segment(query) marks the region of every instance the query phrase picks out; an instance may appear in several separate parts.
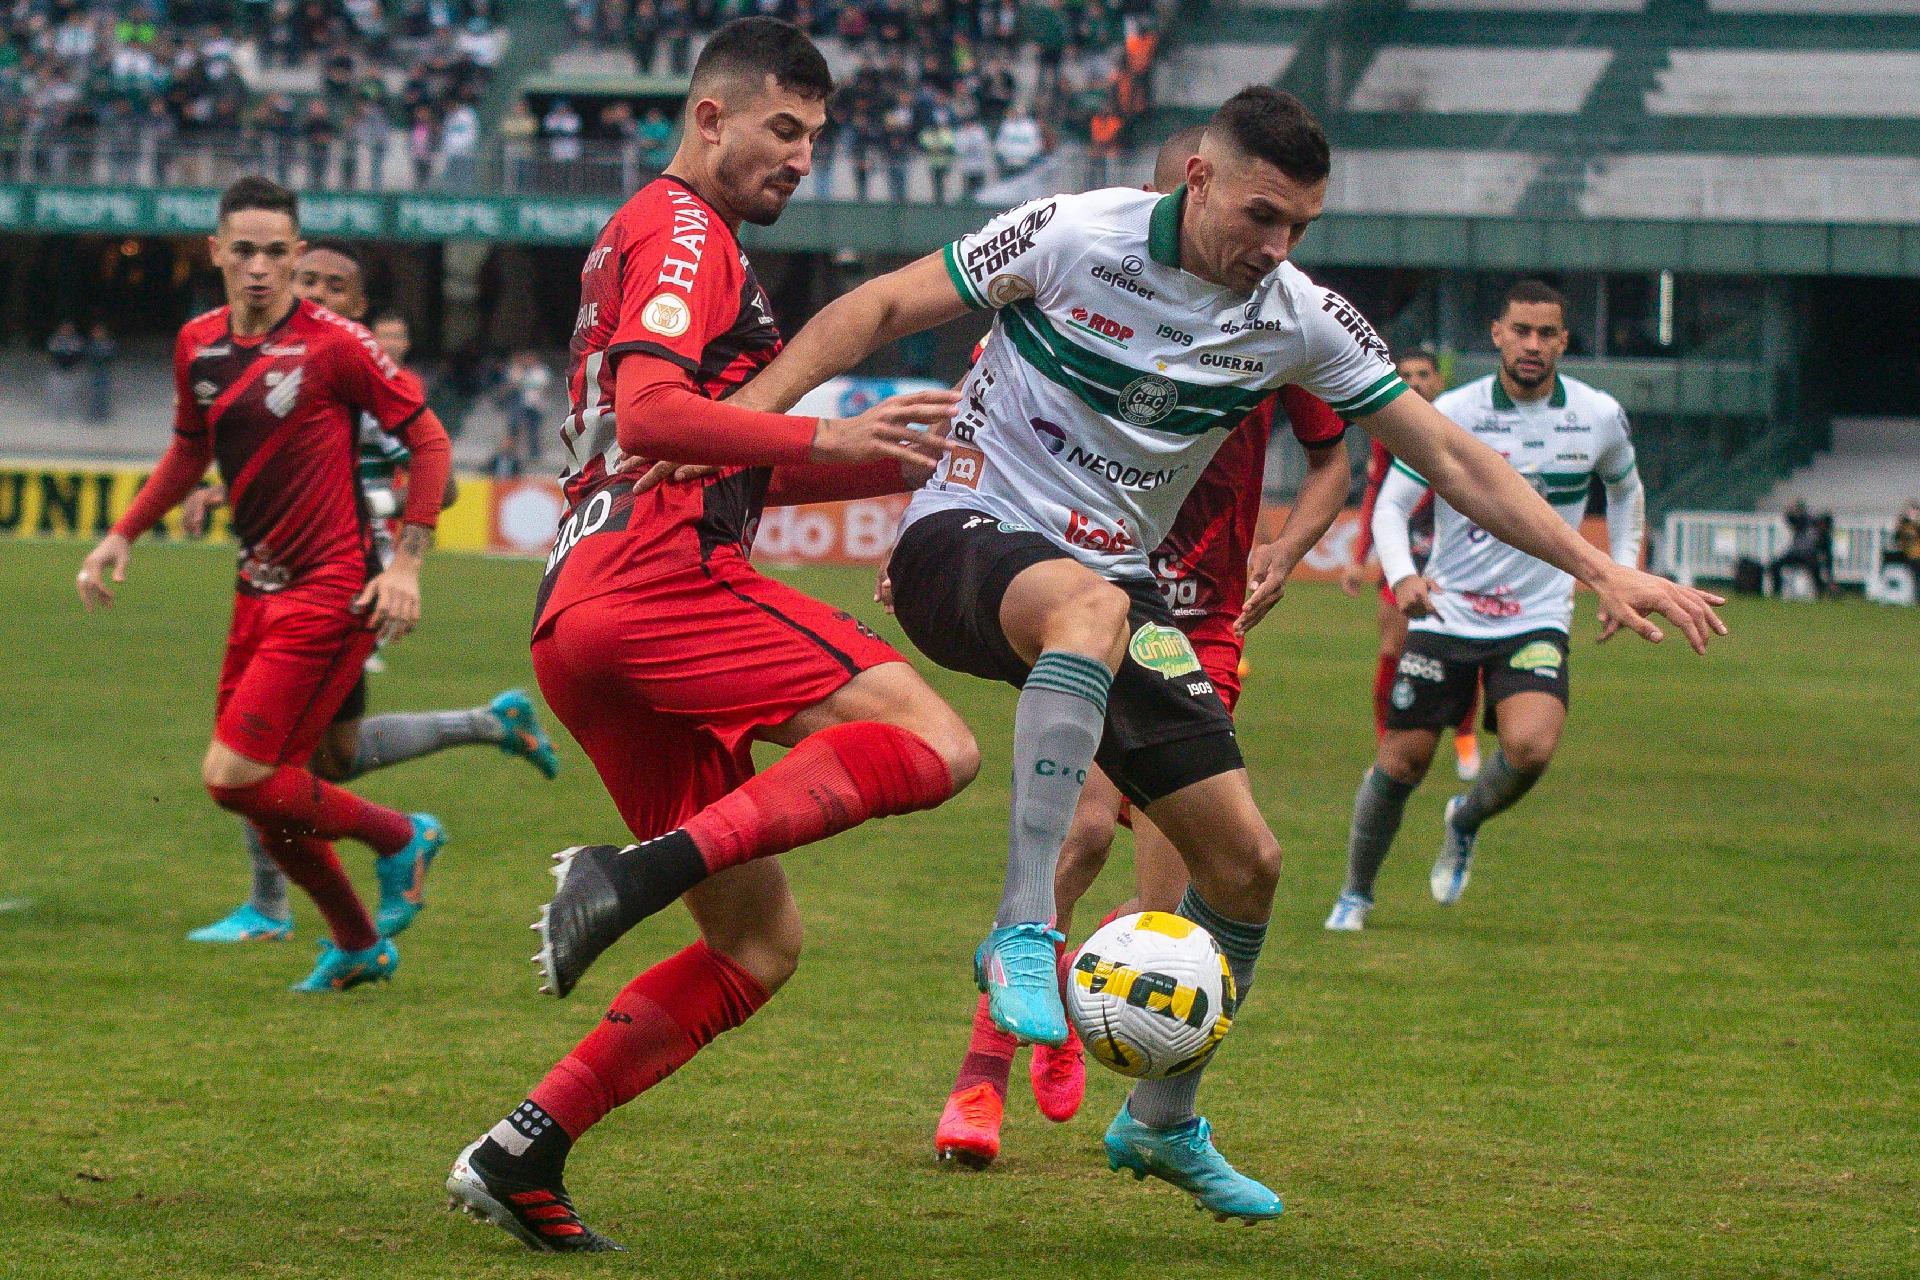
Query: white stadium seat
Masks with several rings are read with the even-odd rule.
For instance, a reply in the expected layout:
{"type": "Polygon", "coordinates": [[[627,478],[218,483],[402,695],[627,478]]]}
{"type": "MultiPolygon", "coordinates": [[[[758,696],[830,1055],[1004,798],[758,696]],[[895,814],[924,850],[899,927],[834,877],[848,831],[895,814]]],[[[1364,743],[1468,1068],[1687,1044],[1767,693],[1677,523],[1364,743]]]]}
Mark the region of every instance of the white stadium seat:
{"type": "Polygon", "coordinates": [[[1590,168],[1580,203],[1581,212],[1589,217],[1722,219],[1740,221],[1876,223],[1909,221],[1920,202],[1920,158],[1901,156],[1774,156],[1747,154],[1648,153],[1614,156],[1590,168]]]}
{"type": "Polygon", "coordinates": [[[1613,56],[1610,50],[1591,48],[1530,49],[1519,55],[1506,47],[1446,47],[1388,46],[1380,50],[1350,97],[1348,108],[1354,111],[1503,114],[1576,114],[1613,56]]]}
{"type": "Polygon", "coordinates": [[[1920,118],[1920,52],[1888,51],[1674,50],[1669,67],[1659,73],[1657,87],[1646,96],[1646,109],[1650,114],[1673,116],[1706,115],[1731,116],[1920,118]]]}

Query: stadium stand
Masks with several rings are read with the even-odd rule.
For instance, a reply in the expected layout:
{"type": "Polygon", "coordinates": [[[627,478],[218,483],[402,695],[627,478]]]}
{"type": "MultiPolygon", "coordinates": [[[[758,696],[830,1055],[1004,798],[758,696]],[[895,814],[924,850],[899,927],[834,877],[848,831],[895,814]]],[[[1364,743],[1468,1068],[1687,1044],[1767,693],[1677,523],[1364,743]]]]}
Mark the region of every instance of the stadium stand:
{"type": "Polygon", "coordinates": [[[1653,115],[1771,117],[1776,116],[1869,118],[1876,117],[1909,118],[1920,115],[1920,53],[1890,50],[1870,51],[1852,50],[1830,51],[1718,49],[1674,50],[1655,90],[1646,96],[1646,110],[1653,115]]]}
{"type": "Polygon", "coordinates": [[[1350,111],[1542,114],[1565,115],[1577,113],[1611,60],[1611,51],[1591,48],[1558,48],[1516,60],[1511,49],[1495,46],[1468,46],[1448,48],[1390,45],[1379,50],[1346,104],[1350,111]]]}
{"type": "Polygon", "coordinates": [[[1761,510],[1781,511],[1797,497],[1815,510],[1885,520],[1920,492],[1920,418],[1840,418],[1832,424],[1832,449],[1781,479],[1757,504],[1761,510]]]}

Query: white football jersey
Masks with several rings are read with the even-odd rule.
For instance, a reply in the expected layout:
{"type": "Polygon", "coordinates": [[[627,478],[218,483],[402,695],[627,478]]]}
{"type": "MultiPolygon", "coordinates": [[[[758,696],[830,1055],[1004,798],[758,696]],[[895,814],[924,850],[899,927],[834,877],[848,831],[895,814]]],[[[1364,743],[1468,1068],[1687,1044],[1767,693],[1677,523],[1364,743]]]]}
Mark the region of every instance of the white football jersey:
{"type": "MultiPolygon", "coordinates": [[[[1435,408],[1506,458],[1573,528],[1579,528],[1587,508],[1591,479],[1597,474],[1605,485],[1616,485],[1635,470],[1635,457],[1623,408],[1612,396],[1577,379],[1559,375],[1547,399],[1516,405],[1494,374],[1444,393],[1434,401],[1435,408]]],[[[1572,576],[1493,537],[1435,494],[1433,547],[1425,572],[1441,588],[1433,597],[1435,613],[1409,622],[1410,629],[1469,638],[1500,638],[1543,628],[1567,631],[1572,618],[1572,576]]],[[[1393,468],[1423,485],[1419,475],[1396,459],[1393,468]]]]}
{"type": "Polygon", "coordinates": [[[943,250],[952,284],[971,306],[998,312],[983,354],[962,386],[963,403],[952,428],[958,446],[910,503],[906,524],[937,511],[966,507],[1044,534],[1082,562],[1110,577],[1151,577],[1145,554],[1161,543],[1188,493],[1222,440],[1264,397],[1290,382],[1316,393],[1347,418],[1371,414],[1404,392],[1385,345],[1350,303],[1284,262],[1247,295],[1209,283],[1179,267],[1179,231],[1185,187],[1168,196],[1119,188],[1045,198],[1015,208],[943,250]]]}

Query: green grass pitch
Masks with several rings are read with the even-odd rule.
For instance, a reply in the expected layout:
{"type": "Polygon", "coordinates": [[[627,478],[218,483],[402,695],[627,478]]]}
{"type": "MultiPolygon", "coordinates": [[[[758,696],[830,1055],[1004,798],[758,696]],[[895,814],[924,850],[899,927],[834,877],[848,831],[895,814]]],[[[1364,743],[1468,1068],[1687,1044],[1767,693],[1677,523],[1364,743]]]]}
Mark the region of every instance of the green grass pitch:
{"type": "MultiPolygon", "coordinates": [[[[787,858],[811,932],[800,974],[767,1011],[598,1129],[578,1151],[569,1183],[588,1219],[635,1250],[605,1259],[545,1259],[441,1209],[450,1160],[586,1031],[625,979],[691,936],[678,912],[653,920],[604,959],[567,1003],[536,996],[529,922],[547,893],[551,850],[620,834],[611,806],[570,739],[556,784],[485,748],[403,765],[359,784],[374,799],[443,816],[453,833],[394,983],[334,999],[290,995],[320,932],[304,900],[294,944],[205,949],[180,939],[239,900],[246,880],[238,830],[198,786],[231,573],[220,552],[142,545],[113,612],[85,618],[72,593],[81,546],[8,544],[0,552],[0,631],[9,665],[0,735],[0,1035],[0,1274],[12,1277],[1141,1277],[1910,1277],[1920,1273],[1920,679],[1920,611],[1737,602],[1710,658],[1626,639],[1597,650],[1587,601],[1575,637],[1574,716],[1555,770],[1520,808],[1486,829],[1471,891],[1451,910],[1430,902],[1424,882],[1450,777],[1417,794],[1366,934],[1332,938],[1319,927],[1338,886],[1351,793],[1369,756],[1373,602],[1301,584],[1256,636],[1241,731],[1259,796],[1289,856],[1257,991],[1213,1068],[1202,1100],[1226,1154],[1284,1192],[1287,1215],[1257,1231],[1213,1224],[1173,1190],[1108,1173],[1097,1144],[1123,1083],[1095,1068],[1084,1113],[1063,1127],[1039,1119],[1017,1066],[1002,1161],[983,1175],[936,1168],[930,1135],[968,1027],[971,952],[998,897],[1012,691],[931,672],[980,734],[987,763],[975,787],[937,813],[887,821],[787,858]]],[[[374,682],[374,710],[468,705],[531,678],[524,641],[537,565],[443,556],[428,567],[425,625],[374,682]]],[[[876,620],[865,573],[800,574],[801,583],[876,620]]],[[[1102,910],[1127,894],[1125,839],[1091,901],[1102,910]]],[[[370,859],[342,850],[368,887],[370,859]]]]}

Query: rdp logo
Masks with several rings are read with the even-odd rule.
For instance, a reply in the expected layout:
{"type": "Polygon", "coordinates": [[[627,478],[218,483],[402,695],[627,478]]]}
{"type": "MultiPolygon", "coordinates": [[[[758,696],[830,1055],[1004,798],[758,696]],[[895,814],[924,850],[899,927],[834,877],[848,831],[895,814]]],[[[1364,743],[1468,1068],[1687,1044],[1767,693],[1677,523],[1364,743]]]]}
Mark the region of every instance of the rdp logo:
{"type": "Polygon", "coordinates": [[[1121,343],[1134,336],[1135,330],[1117,321],[1082,307],[1076,307],[1071,310],[1072,320],[1092,332],[1121,343]]]}

